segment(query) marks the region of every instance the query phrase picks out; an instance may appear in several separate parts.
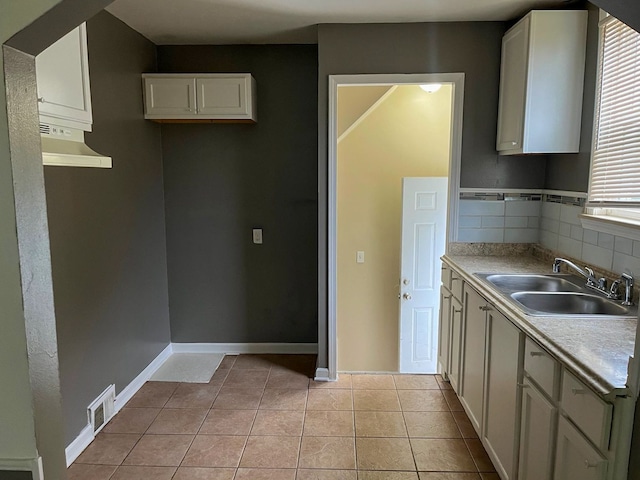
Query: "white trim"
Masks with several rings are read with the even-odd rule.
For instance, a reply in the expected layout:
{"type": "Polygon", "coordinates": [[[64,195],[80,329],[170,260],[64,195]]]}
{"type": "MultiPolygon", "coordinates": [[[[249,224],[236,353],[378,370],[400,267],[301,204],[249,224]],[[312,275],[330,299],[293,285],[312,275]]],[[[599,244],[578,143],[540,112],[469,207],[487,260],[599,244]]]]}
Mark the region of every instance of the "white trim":
{"type": "Polygon", "coordinates": [[[172,343],[173,353],[211,353],[234,354],[316,354],[318,350],[317,343],[172,343]]]}
{"type": "Polygon", "coordinates": [[[340,143],[347,136],[382,104],[398,87],[398,85],[394,85],[388,90],[357,119],[339,136],[337,142],[340,143]]]}
{"type": "Polygon", "coordinates": [[[327,277],[328,288],[327,293],[328,304],[327,321],[328,379],[337,380],[337,142],[337,94],[339,85],[415,85],[427,83],[453,83],[452,106],[451,150],[449,172],[447,228],[447,243],[457,241],[461,154],[462,144],[463,110],[465,73],[438,73],[436,74],[380,74],[358,75],[329,75],[328,124],[328,204],[327,218],[328,222],[327,248],[328,252],[327,277]]]}
{"type": "Polygon", "coordinates": [[[95,438],[92,426],[89,423],[72,442],[66,447],[65,451],[67,467],[69,467],[91,443],[95,438]]]}
{"type": "Polygon", "coordinates": [[[325,382],[334,381],[338,379],[331,380],[329,377],[329,369],[325,368],[317,368],[316,371],[315,375],[314,380],[318,382],[325,382]]]}
{"type": "Polygon", "coordinates": [[[41,456],[36,458],[18,459],[0,459],[0,471],[28,471],[32,473],[33,480],[44,480],[42,461],[41,456]]]}
{"type": "Polygon", "coordinates": [[[164,363],[173,353],[173,344],[169,344],[138,376],[117,395],[115,403],[115,413],[118,413],[122,408],[142,387],[164,363]]]}
{"type": "Polygon", "coordinates": [[[609,217],[586,214],[580,214],[580,220],[583,228],[605,233],[630,239],[640,241],[640,225],[636,223],[629,219],[617,219],[613,217],[609,217]]]}

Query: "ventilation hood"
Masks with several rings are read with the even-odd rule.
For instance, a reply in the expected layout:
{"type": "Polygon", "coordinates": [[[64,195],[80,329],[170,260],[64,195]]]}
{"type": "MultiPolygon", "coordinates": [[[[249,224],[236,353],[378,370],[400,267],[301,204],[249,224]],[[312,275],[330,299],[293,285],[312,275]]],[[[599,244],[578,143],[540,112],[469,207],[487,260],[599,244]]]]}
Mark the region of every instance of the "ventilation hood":
{"type": "Polygon", "coordinates": [[[82,130],[42,123],[40,123],[43,165],[54,166],[89,167],[100,168],[112,168],[112,158],[98,153],[93,150],[85,144],[84,135],[84,131],[82,130]]]}

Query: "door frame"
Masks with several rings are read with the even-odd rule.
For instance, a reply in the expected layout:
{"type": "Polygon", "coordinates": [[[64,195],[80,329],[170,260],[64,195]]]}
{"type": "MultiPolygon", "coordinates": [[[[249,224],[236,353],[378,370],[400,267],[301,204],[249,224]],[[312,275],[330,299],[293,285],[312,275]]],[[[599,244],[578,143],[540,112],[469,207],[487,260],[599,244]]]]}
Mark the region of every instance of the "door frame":
{"type": "Polygon", "coordinates": [[[449,187],[446,235],[447,245],[457,239],[457,229],[462,141],[464,88],[465,73],[435,73],[433,74],[373,74],[351,75],[329,75],[328,156],[328,267],[328,326],[327,330],[328,352],[328,380],[337,380],[337,246],[337,111],[338,86],[375,86],[412,85],[428,83],[449,83],[453,85],[451,127],[451,146],[449,164],[449,187]]]}

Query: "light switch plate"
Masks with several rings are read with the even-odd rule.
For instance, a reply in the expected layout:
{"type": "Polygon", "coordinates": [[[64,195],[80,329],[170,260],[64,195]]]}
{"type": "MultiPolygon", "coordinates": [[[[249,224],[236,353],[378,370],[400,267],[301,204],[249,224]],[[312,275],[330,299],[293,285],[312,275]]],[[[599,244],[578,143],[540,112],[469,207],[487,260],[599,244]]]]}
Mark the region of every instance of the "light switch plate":
{"type": "Polygon", "coordinates": [[[357,263],[364,263],[365,261],[365,252],[363,251],[357,251],[356,260],[357,263]]]}
{"type": "Polygon", "coordinates": [[[262,229],[253,229],[253,243],[256,244],[262,244],[263,242],[263,233],[262,229]]]}

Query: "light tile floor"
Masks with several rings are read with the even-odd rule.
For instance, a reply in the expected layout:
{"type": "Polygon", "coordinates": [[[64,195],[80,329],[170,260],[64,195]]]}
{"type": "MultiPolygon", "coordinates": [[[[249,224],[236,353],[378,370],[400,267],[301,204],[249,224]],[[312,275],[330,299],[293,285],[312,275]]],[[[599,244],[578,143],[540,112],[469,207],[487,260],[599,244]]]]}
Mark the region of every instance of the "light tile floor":
{"type": "Polygon", "coordinates": [[[310,380],[316,357],[300,355],[242,355],[225,357],[209,384],[148,382],[98,436],[69,469],[70,480],[460,480],[499,480],[494,469],[453,391],[438,375],[341,375],[337,383],[318,383],[310,380]]]}

